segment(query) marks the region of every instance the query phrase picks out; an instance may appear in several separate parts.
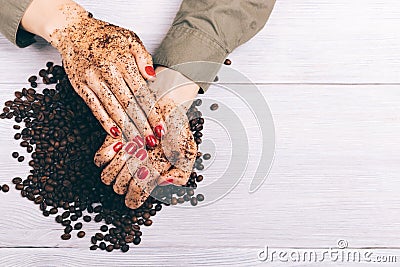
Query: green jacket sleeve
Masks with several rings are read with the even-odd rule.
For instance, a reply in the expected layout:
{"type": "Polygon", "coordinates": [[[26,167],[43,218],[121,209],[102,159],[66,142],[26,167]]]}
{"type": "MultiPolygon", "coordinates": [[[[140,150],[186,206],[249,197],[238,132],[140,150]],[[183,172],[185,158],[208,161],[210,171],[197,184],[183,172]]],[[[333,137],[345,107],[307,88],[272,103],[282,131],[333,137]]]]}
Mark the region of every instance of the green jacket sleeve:
{"type": "Polygon", "coordinates": [[[208,64],[202,70],[201,65],[193,69],[193,64],[181,64],[184,63],[198,61],[208,61],[222,63],[229,53],[231,53],[234,49],[247,41],[263,28],[275,4],[275,0],[183,0],[183,1],[170,29],[153,56],[153,60],[156,65],[162,65],[177,70],[195,82],[200,81],[206,82],[198,84],[205,90],[209,87],[206,83],[213,81],[219,69],[218,64],[211,68],[208,64]]]}
{"type": "Polygon", "coordinates": [[[23,30],[19,26],[22,18],[26,10],[30,4],[32,0],[0,0],[0,32],[9,40],[20,47],[25,47],[35,42],[34,35],[23,30]]]}

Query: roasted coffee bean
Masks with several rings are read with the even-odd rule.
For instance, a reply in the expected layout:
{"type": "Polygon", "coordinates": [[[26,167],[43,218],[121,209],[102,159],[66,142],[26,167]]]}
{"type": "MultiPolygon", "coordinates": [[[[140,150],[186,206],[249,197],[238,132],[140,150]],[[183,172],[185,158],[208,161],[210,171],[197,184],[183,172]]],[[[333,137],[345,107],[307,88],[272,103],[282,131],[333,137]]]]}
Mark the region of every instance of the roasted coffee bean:
{"type": "Polygon", "coordinates": [[[85,232],[83,231],[79,231],[77,234],[78,238],[83,238],[85,236],[85,232]]]}
{"type": "Polygon", "coordinates": [[[101,250],[105,250],[106,248],[106,243],[104,242],[100,242],[99,247],[101,250]]]}
{"type": "Polygon", "coordinates": [[[24,187],[24,185],[22,184],[16,184],[15,188],[18,190],[22,190],[24,187]]]}
{"type": "Polygon", "coordinates": [[[231,63],[232,63],[230,59],[225,59],[224,64],[227,65],[231,65],[231,63]]]}
{"type": "Polygon", "coordinates": [[[141,240],[141,238],[139,237],[135,237],[133,241],[133,244],[138,245],[140,244],[141,240]]]}
{"type": "Polygon", "coordinates": [[[61,224],[64,226],[70,225],[71,224],[71,220],[64,220],[61,224]]]}
{"type": "Polygon", "coordinates": [[[48,76],[47,75],[47,73],[45,69],[41,69],[39,72],[39,76],[42,77],[48,76]]]}
{"type": "Polygon", "coordinates": [[[16,133],[14,136],[14,139],[19,140],[21,138],[21,134],[20,133],[16,133]]]}
{"type": "Polygon", "coordinates": [[[197,200],[197,201],[202,202],[200,201],[204,201],[204,195],[203,194],[199,194],[196,196],[197,200]]]}
{"type": "Polygon", "coordinates": [[[210,110],[214,111],[218,109],[219,107],[220,106],[216,103],[215,103],[210,106],[210,110]]]}
{"type": "Polygon", "coordinates": [[[75,230],[79,230],[82,229],[83,225],[83,224],[79,222],[75,224],[74,227],[75,230]]]}
{"type": "Polygon", "coordinates": [[[13,158],[18,158],[19,157],[19,153],[17,152],[13,152],[12,155],[13,158]]]}
{"type": "Polygon", "coordinates": [[[97,233],[96,232],[95,237],[98,241],[102,241],[104,239],[104,235],[101,233],[97,233]]]}
{"type": "Polygon", "coordinates": [[[17,162],[23,162],[25,158],[24,156],[19,156],[17,160],[19,161],[17,162]]]}
{"type": "Polygon", "coordinates": [[[68,233],[68,234],[63,233],[65,234],[61,235],[61,239],[64,240],[69,240],[71,238],[71,234],[68,233]]]}
{"type": "Polygon", "coordinates": [[[196,197],[192,197],[190,200],[190,202],[192,206],[196,206],[198,203],[198,201],[196,197]]]}
{"type": "Polygon", "coordinates": [[[129,246],[128,245],[125,245],[121,246],[121,251],[123,252],[127,252],[129,250],[129,246]]]}
{"type": "Polygon", "coordinates": [[[37,88],[38,85],[37,82],[31,82],[30,84],[32,88],[37,88]]]}
{"type": "Polygon", "coordinates": [[[83,215],[83,220],[86,222],[90,222],[91,221],[91,217],[87,215],[85,215],[84,217],[83,215]]]}
{"type": "Polygon", "coordinates": [[[4,192],[8,192],[9,190],[9,186],[7,184],[3,184],[1,187],[1,190],[4,192]]]}
{"type": "Polygon", "coordinates": [[[106,248],[107,253],[108,252],[110,252],[114,249],[113,245],[108,245],[106,248]]]}
{"type": "Polygon", "coordinates": [[[57,215],[55,219],[57,223],[62,223],[63,219],[61,215],[57,215]]]}
{"type": "Polygon", "coordinates": [[[91,247],[90,245],[90,250],[97,250],[98,246],[96,245],[92,245],[91,247]]]}
{"type": "Polygon", "coordinates": [[[203,155],[203,159],[205,160],[209,160],[211,158],[211,154],[207,153],[203,155]]]}
{"type": "Polygon", "coordinates": [[[73,230],[72,226],[69,225],[65,227],[64,232],[66,234],[68,234],[72,232],[73,230]]]}
{"type": "Polygon", "coordinates": [[[102,232],[106,232],[108,230],[108,226],[106,225],[104,225],[100,227],[100,229],[102,232]]]}

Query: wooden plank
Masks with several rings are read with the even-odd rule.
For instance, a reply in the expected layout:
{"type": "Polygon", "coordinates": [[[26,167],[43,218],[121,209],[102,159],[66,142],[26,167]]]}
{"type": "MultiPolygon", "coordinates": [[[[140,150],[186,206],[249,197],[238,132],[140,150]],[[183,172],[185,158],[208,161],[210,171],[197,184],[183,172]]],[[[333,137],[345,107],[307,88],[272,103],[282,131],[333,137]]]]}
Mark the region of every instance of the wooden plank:
{"type": "MultiPolygon", "coordinates": [[[[290,1],[278,1],[267,26],[252,40],[235,51],[230,57],[233,62],[233,66],[246,75],[254,82],[286,83],[400,83],[398,72],[400,68],[400,34],[397,29],[400,24],[400,2],[393,0],[383,1],[377,0],[333,1],[294,0],[290,1]]],[[[119,0],[107,5],[97,1],[79,1],[98,17],[137,31],[150,51],[153,52],[164,36],[179,6],[180,1],[147,1],[139,6],[131,6],[125,1],[119,0]]],[[[0,82],[7,83],[21,82],[25,80],[26,75],[37,71],[48,60],[59,60],[56,51],[48,45],[40,43],[23,50],[15,48],[0,36],[0,82]]]]}

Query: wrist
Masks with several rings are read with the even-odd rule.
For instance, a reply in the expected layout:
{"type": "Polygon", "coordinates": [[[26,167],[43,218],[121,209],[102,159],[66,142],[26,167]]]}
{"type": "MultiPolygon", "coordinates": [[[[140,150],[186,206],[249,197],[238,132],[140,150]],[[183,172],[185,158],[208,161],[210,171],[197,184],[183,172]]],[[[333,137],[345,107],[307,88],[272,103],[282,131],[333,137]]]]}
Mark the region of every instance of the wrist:
{"type": "Polygon", "coordinates": [[[49,42],[53,42],[51,36],[56,30],[65,28],[76,20],[81,16],[82,12],[86,12],[81,6],[71,0],[33,0],[31,4],[26,11],[21,21],[21,25],[23,29],[36,35],[40,36],[49,42]]]}
{"type": "Polygon", "coordinates": [[[194,99],[197,95],[199,88],[197,84],[179,72],[162,66],[158,66],[155,70],[157,75],[157,79],[153,82],[150,83],[150,87],[157,92],[160,98],[169,98],[173,100],[176,104],[189,108],[194,99]]]}

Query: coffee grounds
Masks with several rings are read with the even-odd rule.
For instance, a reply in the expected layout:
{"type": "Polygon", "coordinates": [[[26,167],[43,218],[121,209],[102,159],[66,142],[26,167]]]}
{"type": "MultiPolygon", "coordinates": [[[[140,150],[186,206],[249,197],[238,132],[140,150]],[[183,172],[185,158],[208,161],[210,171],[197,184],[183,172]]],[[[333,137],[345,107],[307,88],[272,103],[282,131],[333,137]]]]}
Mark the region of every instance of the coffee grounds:
{"type": "MultiPolygon", "coordinates": [[[[12,182],[23,197],[38,205],[44,216],[56,215],[55,221],[65,227],[60,236],[62,240],[68,240],[72,237],[84,238],[86,234],[82,229],[84,223],[101,222],[100,231],[91,237],[90,250],[102,249],[110,252],[114,250],[128,251],[130,244],[139,245],[141,241],[141,225],[150,226],[153,222],[150,218],[154,216],[165,206],[174,205],[189,202],[194,206],[205,198],[202,194],[194,195],[197,184],[203,180],[203,176],[193,171],[185,186],[168,185],[163,187],[156,187],[151,196],[137,209],[128,209],[124,203],[124,197],[113,192],[112,186],[106,186],[101,182],[100,175],[102,170],[93,163],[95,153],[104,141],[106,134],[85,103],[74,91],[62,67],[48,62],[45,69],[40,70],[39,74],[45,85],[56,84],[54,89],[47,88],[39,92],[32,88],[16,91],[14,100],[6,101],[0,119],[14,119],[18,123],[24,123],[25,127],[16,124],[12,128],[19,131],[13,136],[17,140],[21,140],[20,145],[32,154],[28,164],[31,168],[30,173],[25,179],[18,177],[13,178],[12,182]]],[[[187,114],[197,144],[201,143],[204,120],[197,106],[201,105],[201,99],[194,101],[187,114]]],[[[21,162],[25,159],[14,151],[11,156],[21,162]]],[[[27,80],[35,88],[37,76],[32,76],[27,80]]],[[[9,189],[8,185],[4,185],[0,188],[6,193],[9,189]]],[[[196,163],[194,168],[198,168],[201,163],[196,163]]],[[[202,153],[196,155],[200,159],[202,153]]]]}

